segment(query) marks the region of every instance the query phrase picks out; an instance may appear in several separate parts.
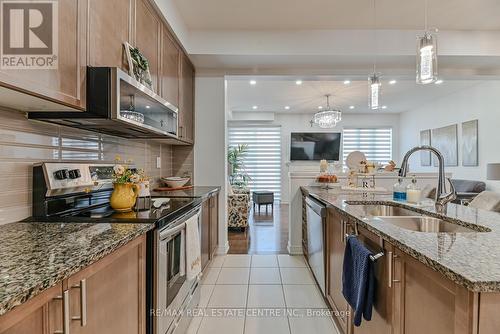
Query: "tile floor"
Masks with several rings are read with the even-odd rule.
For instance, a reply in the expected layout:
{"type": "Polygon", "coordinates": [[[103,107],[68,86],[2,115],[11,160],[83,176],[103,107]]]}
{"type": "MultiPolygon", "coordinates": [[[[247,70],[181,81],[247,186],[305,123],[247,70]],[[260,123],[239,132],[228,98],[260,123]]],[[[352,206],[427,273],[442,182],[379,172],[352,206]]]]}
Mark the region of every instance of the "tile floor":
{"type": "Polygon", "coordinates": [[[211,333],[226,334],[294,334],[298,333],[333,334],[338,332],[331,318],[324,315],[311,316],[311,310],[321,314],[321,309],[328,309],[323,300],[303,257],[280,254],[281,255],[228,255],[216,257],[212,262],[204,275],[201,287],[200,316],[194,318],[188,331],[189,334],[207,334],[211,333]]]}

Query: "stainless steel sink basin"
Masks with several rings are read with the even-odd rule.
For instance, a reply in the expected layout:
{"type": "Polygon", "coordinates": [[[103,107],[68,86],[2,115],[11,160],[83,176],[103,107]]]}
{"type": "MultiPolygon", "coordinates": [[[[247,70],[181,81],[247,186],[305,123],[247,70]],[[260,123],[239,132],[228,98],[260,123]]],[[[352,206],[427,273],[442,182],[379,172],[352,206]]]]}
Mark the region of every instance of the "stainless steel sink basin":
{"type": "Polygon", "coordinates": [[[349,204],[355,206],[361,209],[366,216],[418,216],[419,214],[417,212],[396,206],[384,205],[359,204],[349,204]]]}
{"type": "Polygon", "coordinates": [[[445,221],[438,218],[423,216],[386,217],[377,217],[381,220],[385,222],[390,223],[401,228],[413,231],[421,232],[436,233],[442,232],[447,233],[455,233],[478,232],[478,231],[467,227],[445,221]]]}

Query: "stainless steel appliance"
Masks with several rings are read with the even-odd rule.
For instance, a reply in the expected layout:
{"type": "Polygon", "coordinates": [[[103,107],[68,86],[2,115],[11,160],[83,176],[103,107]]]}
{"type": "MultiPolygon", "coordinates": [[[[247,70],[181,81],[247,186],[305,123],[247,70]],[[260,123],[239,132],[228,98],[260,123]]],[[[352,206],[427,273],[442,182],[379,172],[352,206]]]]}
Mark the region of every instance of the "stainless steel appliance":
{"type": "Polygon", "coordinates": [[[178,108],[158,95],[148,87],[139,82],[117,67],[87,67],[87,102],[86,111],[44,111],[28,113],[28,118],[44,121],[61,125],[89,130],[127,138],[155,138],[160,139],[177,138],[178,128],[178,108]]]}
{"type": "Polygon", "coordinates": [[[307,231],[308,262],[312,272],[324,296],[325,296],[325,286],[326,282],[325,273],[325,251],[324,247],[325,243],[324,236],[324,232],[326,221],[326,206],[320,202],[311,197],[307,197],[306,199],[307,231]]]}
{"type": "Polygon", "coordinates": [[[184,333],[189,324],[191,311],[199,303],[199,277],[188,281],[185,274],[185,249],[187,240],[185,231],[186,221],[195,215],[199,216],[201,205],[201,199],[184,199],[180,198],[160,199],[152,198],[152,203],[165,202],[157,207],[152,207],[125,215],[116,212],[108,205],[112,189],[111,177],[113,172],[113,165],[95,164],[49,162],[33,166],[33,217],[27,219],[34,222],[77,223],[154,223],[156,228],[147,234],[147,299],[147,309],[143,311],[147,316],[147,334],[184,333]]]}

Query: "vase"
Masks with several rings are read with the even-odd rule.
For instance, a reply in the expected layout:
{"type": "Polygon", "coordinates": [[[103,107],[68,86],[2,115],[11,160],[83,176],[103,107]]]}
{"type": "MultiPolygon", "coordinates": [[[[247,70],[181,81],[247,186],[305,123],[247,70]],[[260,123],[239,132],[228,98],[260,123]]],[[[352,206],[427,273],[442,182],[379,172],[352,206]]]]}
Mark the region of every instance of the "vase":
{"type": "Polygon", "coordinates": [[[122,212],[130,212],[135,204],[137,196],[138,190],[137,185],[130,183],[114,183],[114,189],[111,195],[110,201],[110,205],[115,211],[122,212]]]}

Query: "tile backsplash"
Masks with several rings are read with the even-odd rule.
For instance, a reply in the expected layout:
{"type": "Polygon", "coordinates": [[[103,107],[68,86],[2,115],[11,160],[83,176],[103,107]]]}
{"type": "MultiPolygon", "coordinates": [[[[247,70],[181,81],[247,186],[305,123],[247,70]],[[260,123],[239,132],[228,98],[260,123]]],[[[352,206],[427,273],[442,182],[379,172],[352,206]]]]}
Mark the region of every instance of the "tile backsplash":
{"type": "Polygon", "coordinates": [[[0,224],[17,221],[31,215],[31,198],[32,164],[43,161],[64,161],[87,162],[92,161],[108,163],[113,163],[117,154],[124,160],[131,160],[138,168],[144,168],[147,174],[157,183],[160,176],[193,174],[192,148],[188,146],[179,147],[140,140],[133,140],[121,138],[60,126],[35,121],[27,120],[23,113],[15,111],[0,110],[0,174],[3,179],[3,188],[0,194],[0,224]],[[156,168],[157,157],[161,157],[161,168],[156,168]]]}

